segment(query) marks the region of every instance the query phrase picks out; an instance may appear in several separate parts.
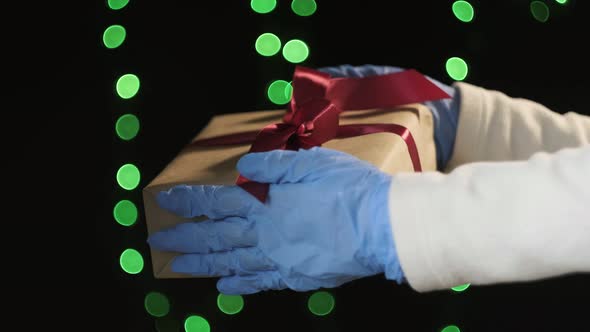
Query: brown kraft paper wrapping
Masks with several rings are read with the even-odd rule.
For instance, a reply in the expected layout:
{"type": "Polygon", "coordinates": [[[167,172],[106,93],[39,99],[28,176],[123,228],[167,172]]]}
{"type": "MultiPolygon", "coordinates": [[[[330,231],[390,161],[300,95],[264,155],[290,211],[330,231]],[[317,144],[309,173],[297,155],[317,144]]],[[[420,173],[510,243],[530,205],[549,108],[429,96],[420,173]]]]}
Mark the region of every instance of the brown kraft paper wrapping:
{"type": "MultiPolygon", "coordinates": [[[[182,218],[160,208],[155,200],[157,193],[179,184],[234,185],[239,174],[235,167],[239,159],[249,151],[250,143],[230,146],[186,147],[142,190],[148,235],[183,222],[206,220],[205,216],[194,218],[182,218]]],[[[416,142],[423,171],[436,171],[436,154],[433,136],[433,121],[431,112],[422,104],[417,103],[397,107],[393,110],[377,109],[344,112],[340,114],[339,125],[379,123],[392,123],[404,126],[409,129],[416,142]]],[[[400,136],[390,133],[377,133],[341,139],[334,139],[325,143],[323,147],[337,150],[353,155],[374,165],[384,172],[391,174],[402,172],[414,172],[407,145],[400,136]]],[[[193,140],[246,131],[260,130],[270,123],[281,123],[285,110],[262,111],[235,113],[214,116],[193,140]]],[[[170,270],[170,264],[177,253],[159,251],[151,249],[151,260],[154,276],[158,278],[184,278],[197,277],[192,275],[175,273],[170,270]]]]}

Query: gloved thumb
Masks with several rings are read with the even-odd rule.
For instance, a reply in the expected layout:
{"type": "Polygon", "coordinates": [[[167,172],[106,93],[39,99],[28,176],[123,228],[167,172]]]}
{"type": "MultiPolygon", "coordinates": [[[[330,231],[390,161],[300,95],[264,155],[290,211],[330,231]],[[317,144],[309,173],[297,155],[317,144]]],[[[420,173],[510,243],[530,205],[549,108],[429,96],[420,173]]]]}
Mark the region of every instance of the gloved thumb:
{"type": "Polygon", "coordinates": [[[358,160],[353,156],[336,150],[319,147],[313,147],[309,149],[301,149],[297,151],[289,150],[273,150],[265,152],[259,152],[249,153],[240,158],[237,164],[237,169],[240,174],[253,181],[264,183],[295,183],[315,180],[319,178],[327,172],[345,164],[358,163],[358,160]]]}

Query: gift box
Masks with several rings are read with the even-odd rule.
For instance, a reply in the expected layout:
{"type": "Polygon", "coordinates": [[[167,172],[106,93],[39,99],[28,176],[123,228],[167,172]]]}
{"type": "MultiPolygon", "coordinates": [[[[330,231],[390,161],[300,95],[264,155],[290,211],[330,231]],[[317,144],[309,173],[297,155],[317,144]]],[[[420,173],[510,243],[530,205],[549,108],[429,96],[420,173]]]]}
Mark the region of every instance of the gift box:
{"type": "MultiPolygon", "coordinates": [[[[236,169],[237,161],[247,153],[278,148],[295,150],[320,145],[326,148],[338,150],[355,156],[374,165],[384,172],[391,174],[402,172],[429,171],[436,170],[436,155],[433,137],[433,120],[431,112],[421,103],[417,102],[394,106],[389,105],[410,100],[440,99],[441,94],[432,93],[433,87],[423,80],[413,89],[432,89],[422,95],[403,98],[388,102],[371,98],[373,92],[360,97],[369,101],[359,103],[353,99],[362,85],[372,87],[366,80],[347,80],[354,85],[346,85],[345,102],[338,102],[342,96],[332,95],[324,89],[320,92],[321,98],[305,98],[318,92],[304,88],[305,80],[297,85],[296,74],[293,83],[293,99],[287,110],[283,109],[232,113],[214,116],[196,136],[143,190],[146,226],[149,234],[185,222],[206,220],[206,216],[194,218],[183,218],[162,209],[157,204],[156,197],[159,192],[180,184],[197,185],[240,185],[259,199],[265,201],[265,185],[251,182],[240,175],[236,169]],[[364,105],[371,105],[376,103],[388,106],[360,109],[364,105]],[[308,116],[300,116],[307,111],[308,116]],[[428,84],[426,88],[419,84],[428,84]]],[[[175,273],[170,270],[171,263],[176,253],[151,250],[151,262],[155,278],[177,278],[196,277],[191,275],[175,273]]],[[[334,82],[330,77],[308,70],[313,74],[334,82]]],[[[378,86],[386,85],[392,89],[391,82],[377,82],[378,86]]]]}

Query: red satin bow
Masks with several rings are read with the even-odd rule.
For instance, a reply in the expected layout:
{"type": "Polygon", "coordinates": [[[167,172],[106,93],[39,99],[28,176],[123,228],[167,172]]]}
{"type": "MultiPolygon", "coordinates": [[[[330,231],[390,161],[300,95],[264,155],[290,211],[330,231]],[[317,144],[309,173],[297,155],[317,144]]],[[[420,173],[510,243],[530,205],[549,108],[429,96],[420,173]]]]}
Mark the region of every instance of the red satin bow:
{"type": "MultiPolygon", "coordinates": [[[[390,132],[401,136],[406,142],[415,171],[421,171],[421,167],[417,147],[409,130],[404,126],[393,124],[375,124],[339,125],[339,114],[344,111],[378,108],[392,108],[401,105],[451,97],[415,70],[407,70],[397,73],[359,78],[331,78],[328,74],[301,66],[296,66],[292,83],[293,89],[293,96],[282,123],[269,124],[259,131],[244,132],[194,141],[191,145],[196,146],[228,145],[235,144],[252,143],[249,152],[262,152],[277,149],[297,150],[301,148],[308,149],[322,144],[335,138],[344,138],[383,132],[390,132]]],[[[269,184],[254,182],[240,175],[235,183],[264,203],[267,197],[269,184]]]]}

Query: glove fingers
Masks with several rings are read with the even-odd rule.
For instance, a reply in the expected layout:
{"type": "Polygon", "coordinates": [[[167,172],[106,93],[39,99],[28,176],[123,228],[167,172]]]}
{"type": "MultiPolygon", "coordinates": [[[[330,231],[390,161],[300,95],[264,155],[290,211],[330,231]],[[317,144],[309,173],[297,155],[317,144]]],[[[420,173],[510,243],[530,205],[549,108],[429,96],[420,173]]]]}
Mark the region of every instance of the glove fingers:
{"type": "Polygon", "coordinates": [[[388,74],[400,72],[406,70],[400,67],[388,66],[379,66],[370,64],[366,64],[359,66],[354,66],[347,64],[343,65],[337,66],[319,68],[318,70],[329,74],[333,77],[346,77],[357,78],[388,74]]]}
{"type": "Polygon", "coordinates": [[[268,271],[274,269],[274,265],[258,248],[252,247],[247,248],[239,248],[231,251],[207,254],[186,254],[178,256],[172,261],[171,269],[173,272],[190,274],[200,276],[224,276],[252,274],[261,271],[268,271]]]}
{"type": "MultiPolygon", "coordinates": [[[[353,67],[349,65],[340,65],[342,66],[338,66],[326,67],[318,68],[318,72],[319,71],[329,74],[332,77],[336,78],[341,77],[346,77],[350,74],[347,69],[353,67]]],[[[350,76],[353,77],[361,77],[359,76],[350,76]]]]}
{"type": "Polygon", "coordinates": [[[266,290],[277,290],[286,289],[287,285],[283,280],[278,271],[274,270],[270,271],[266,271],[248,275],[242,275],[230,276],[221,278],[217,283],[217,287],[220,292],[224,294],[233,295],[251,294],[266,290]]]}
{"type": "Polygon", "coordinates": [[[236,248],[254,246],[257,242],[257,235],[254,227],[254,223],[243,218],[237,217],[229,217],[221,221],[215,221],[209,220],[201,222],[190,222],[179,224],[169,229],[154,233],[148,237],[148,242],[151,247],[157,250],[187,253],[199,253],[204,254],[214,252],[230,250],[236,248]]]}
{"type": "MultiPolygon", "coordinates": [[[[313,147],[307,150],[301,149],[297,151],[287,150],[273,150],[266,152],[249,153],[245,155],[238,161],[237,166],[238,171],[244,176],[253,181],[267,183],[295,183],[313,181],[324,176],[327,172],[332,172],[336,169],[343,169],[347,163],[351,165],[358,165],[361,161],[349,154],[340,151],[319,147],[313,147]]],[[[365,163],[370,167],[370,163],[365,163]]]]}
{"type": "Polygon", "coordinates": [[[230,216],[238,216],[245,217],[255,204],[261,204],[258,200],[238,186],[194,185],[196,186],[183,185],[179,185],[157,194],[157,201],[160,207],[171,212],[187,218],[202,216],[204,215],[212,219],[221,219],[230,216]]]}

